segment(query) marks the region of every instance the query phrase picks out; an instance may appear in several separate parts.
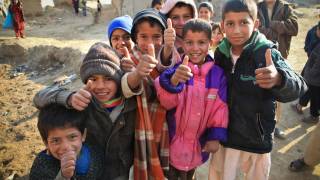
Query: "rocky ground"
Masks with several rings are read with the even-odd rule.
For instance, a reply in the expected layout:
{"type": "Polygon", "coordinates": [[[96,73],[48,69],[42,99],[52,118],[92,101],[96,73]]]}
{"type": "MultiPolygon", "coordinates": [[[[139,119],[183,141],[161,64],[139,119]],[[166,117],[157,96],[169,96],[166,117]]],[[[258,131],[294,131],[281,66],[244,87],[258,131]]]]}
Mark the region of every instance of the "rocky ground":
{"type": "MultiPolygon", "coordinates": [[[[36,127],[37,115],[37,109],[33,106],[32,99],[36,92],[45,86],[52,85],[57,78],[59,82],[69,87],[76,88],[80,87],[81,83],[78,77],[79,63],[84,54],[93,43],[99,41],[104,41],[106,28],[104,22],[93,25],[93,18],[90,13],[88,17],[74,16],[69,8],[48,8],[44,16],[39,17],[27,18],[26,34],[27,38],[25,39],[16,40],[12,31],[1,31],[0,34],[0,179],[27,179],[31,164],[36,154],[44,148],[40,137],[36,127]],[[70,83],[66,77],[72,75],[77,77],[77,78],[70,83]]],[[[282,118],[279,126],[284,129],[288,137],[284,140],[275,139],[275,147],[272,153],[272,157],[271,180],[313,180],[320,179],[320,166],[301,173],[291,173],[287,168],[290,161],[303,155],[303,151],[311,131],[315,125],[304,124],[299,121],[302,117],[292,111],[289,103],[283,105],[282,114],[282,118]]],[[[290,63],[296,71],[300,72],[306,60],[306,55],[303,50],[304,40],[307,30],[320,20],[313,17],[314,6],[307,8],[300,8],[296,9],[300,12],[299,24],[300,28],[298,36],[293,39],[290,57],[288,58],[290,63]]],[[[308,109],[306,109],[304,115],[308,115],[308,109]]]]}

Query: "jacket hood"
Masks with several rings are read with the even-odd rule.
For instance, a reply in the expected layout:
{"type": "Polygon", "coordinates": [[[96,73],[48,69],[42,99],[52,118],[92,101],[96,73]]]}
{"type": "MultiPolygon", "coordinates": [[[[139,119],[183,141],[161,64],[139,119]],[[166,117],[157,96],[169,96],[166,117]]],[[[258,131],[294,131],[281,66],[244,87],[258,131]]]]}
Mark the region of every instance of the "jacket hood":
{"type": "Polygon", "coordinates": [[[194,0],[166,0],[166,1],[163,6],[160,10],[160,12],[164,14],[166,16],[168,16],[168,13],[174,8],[177,3],[184,3],[191,6],[193,10],[193,18],[197,18],[198,12],[197,13],[197,8],[194,2],[194,0]]]}

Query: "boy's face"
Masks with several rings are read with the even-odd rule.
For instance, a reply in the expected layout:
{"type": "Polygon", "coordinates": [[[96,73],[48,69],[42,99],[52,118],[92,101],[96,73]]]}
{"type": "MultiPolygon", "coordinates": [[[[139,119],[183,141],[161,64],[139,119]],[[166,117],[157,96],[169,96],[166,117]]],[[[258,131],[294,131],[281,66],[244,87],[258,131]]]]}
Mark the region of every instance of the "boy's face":
{"type": "Polygon", "coordinates": [[[210,39],[208,39],[207,34],[204,32],[192,32],[190,29],[186,34],[184,38],[183,44],[184,50],[188,56],[190,61],[194,64],[198,64],[199,65],[203,64],[204,60],[208,53],[210,45],[210,39]]]}
{"type": "Polygon", "coordinates": [[[112,48],[116,50],[121,56],[124,56],[124,47],[127,47],[128,50],[131,51],[133,47],[133,41],[131,39],[130,34],[125,31],[121,29],[118,29],[114,30],[111,36],[111,40],[112,48]]]}
{"type": "Polygon", "coordinates": [[[62,156],[66,153],[70,151],[74,151],[77,155],[80,153],[82,147],[82,143],[83,143],[85,139],[85,135],[82,135],[78,128],[72,127],[65,127],[63,128],[56,128],[49,130],[48,135],[47,141],[46,145],[48,150],[52,156],[59,160],[61,160],[62,156]]]}
{"type": "Polygon", "coordinates": [[[210,21],[212,15],[211,11],[207,8],[205,7],[201,7],[199,10],[199,18],[203,19],[207,21],[210,21]]]}
{"type": "Polygon", "coordinates": [[[175,29],[177,35],[181,37],[182,37],[182,33],[183,27],[188,20],[191,19],[192,19],[193,16],[191,8],[188,6],[183,6],[181,7],[176,7],[172,9],[169,15],[169,17],[172,21],[173,28],[175,29]]]}
{"type": "Polygon", "coordinates": [[[253,20],[249,15],[247,12],[229,12],[225,14],[225,18],[224,19],[221,23],[222,30],[225,32],[226,37],[231,44],[233,49],[236,50],[242,50],[242,49],[251,36],[255,28],[257,28],[259,24],[257,20],[253,20]]]}
{"type": "Polygon", "coordinates": [[[103,103],[104,102],[111,100],[116,96],[118,88],[116,82],[112,79],[103,75],[93,75],[88,79],[88,83],[90,80],[90,88],[89,86],[90,91],[92,94],[98,101],[103,103]]]}
{"type": "Polygon", "coordinates": [[[157,55],[163,43],[163,33],[161,28],[158,24],[154,24],[152,27],[149,22],[145,21],[144,21],[137,26],[137,33],[136,42],[138,47],[142,53],[143,54],[147,54],[148,50],[148,46],[149,44],[153,44],[155,49],[155,52],[157,55]]]}
{"type": "Polygon", "coordinates": [[[216,45],[220,44],[219,43],[223,38],[223,34],[220,33],[218,28],[216,28],[216,29],[212,31],[212,44],[216,46],[216,45]]]}

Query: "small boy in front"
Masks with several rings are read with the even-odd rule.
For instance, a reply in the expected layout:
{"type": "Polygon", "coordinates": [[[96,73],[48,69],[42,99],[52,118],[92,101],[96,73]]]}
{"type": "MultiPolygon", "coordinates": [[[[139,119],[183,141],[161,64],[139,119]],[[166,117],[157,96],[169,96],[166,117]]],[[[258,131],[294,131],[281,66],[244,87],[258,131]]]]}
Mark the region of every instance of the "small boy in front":
{"type": "Polygon", "coordinates": [[[170,162],[169,179],[191,180],[197,167],[207,161],[209,154],[217,151],[219,147],[219,141],[225,141],[227,138],[228,108],[226,102],[226,89],[227,85],[223,70],[214,64],[213,58],[209,55],[209,51],[211,40],[211,25],[207,21],[199,19],[194,19],[187,21],[183,29],[182,37],[184,41],[183,46],[185,53],[183,62],[176,65],[172,68],[170,68],[163,72],[155,84],[159,101],[168,110],[167,117],[170,139],[170,145],[169,154],[170,162]]]}
{"type": "Polygon", "coordinates": [[[226,37],[220,44],[215,52],[215,62],[225,70],[228,86],[227,100],[229,108],[229,120],[227,141],[223,143],[218,152],[214,154],[210,169],[210,179],[221,179],[232,180],[236,178],[238,172],[240,172],[249,180],[268,180],[271,163],[270,153],[272,149],[273,133],[275,126],[275,101],[288,102],[296,99],[305,92],[307,87],[302,77],[293,71],[281,55],[274,44],[266,39],[264,35],[260,34],[257,30],[259,24],[257,20],[257,6],[253,0],[232,0],[225,3],[222,13],[222,19],[221,26],[225,33],[226,37]]]}
{"type": "Polygon", "coordinates": [[[61,180],[70,179],[101,179],[102,168],[103,164],[103,153],[94,148],[83,143],[86,137],[85,124],[85,120],[86,116],[81,112],[72,109],[68,109],[62,105],[52,104],[40,109],[37,126],[43,141],[47,149],[39,153],[33,163],[30,173],[30,180],[57,179],[61,180]]]}

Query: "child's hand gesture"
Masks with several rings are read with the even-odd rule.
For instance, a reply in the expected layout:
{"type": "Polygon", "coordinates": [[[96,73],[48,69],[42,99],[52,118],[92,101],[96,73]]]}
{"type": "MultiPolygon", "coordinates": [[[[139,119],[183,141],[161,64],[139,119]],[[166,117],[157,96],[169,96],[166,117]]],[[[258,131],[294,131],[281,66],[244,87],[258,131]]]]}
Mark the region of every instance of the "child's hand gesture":
{"type": "Polygon", "coordinates": [[[135,67],[135,65],[133,61],[131,59],[129,51],[128,51],[127,47],[122,48],[124,49],[124,54],[125,54],[123,58],[122,58],[120,62],[121,64],[121,69],[126,72],[130,72],[134,71],[135,67]]]}
{"type": "Polygon", "coordinates": [[[171,84],[175,86],[176,86],[180,83],[184,83],[190,79],[193,75],[189,66],[188,67],[189,58],[186,54],[185,56],[182,63],[176,70],[174,74],[171,79],[171,84]]]}
{"type": "Polygon", "coordinates": [[[266,62],[266,67],[256,69],[255,71],[256,77],[256,83],[262,88],[269,89],[273,88],[273,87],[281,84],[281,76],[280,74],[275,67],[273,63],[271,53],[271,49],[268,49],[265,54],[266,62]]]}
{"type": "Polygon", "coordinates": [[[170,53],[174,47],[175,42],[176,38],[176,34],[175,30],[172,25],[172,22],[170,18],[168,18],[167,21],[167,28],[164,32],[164,43],[166,50],[168,50],[170,53]]]}
{"type": "Polygon", "coordinates": [[[90,92],[92,88],[92,81],[90,80],[88,80],[86,85],[75,93],[71,95],[71,96],[68,100],[68,104],[78,111],[82,111],[83,110],[87,107],[91,100],[92,96],[90,92]]]}
{"type": "Polygon", "coordinates": [[[148,47],[148,53],[141,56],[139,63],[136,68],[136,70],[139,76],[144,77],[148,76],[156,66],[158,64],[158,60],[155,57],[155,53],[154,46],[153,44],[149,44],[148,47]]]}
{"type": "Polygon", "coordinates": [[[202,151],[204,152],[213,153],[217,152],[219,148],[219,141],[215,140],[211,141],[207,141],[202,151]]]}
{"type": "Polygon", "coordinates": [[[71,179],[71,178],[74,174],[76,163],[76,156],[77,156],[75,151],[71,150],[71,148],[70,147],[62,156],[60,162],[61,168],[61,172],[62,176],[66,178],[67,179],[71,179]]]}

